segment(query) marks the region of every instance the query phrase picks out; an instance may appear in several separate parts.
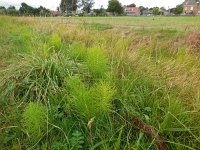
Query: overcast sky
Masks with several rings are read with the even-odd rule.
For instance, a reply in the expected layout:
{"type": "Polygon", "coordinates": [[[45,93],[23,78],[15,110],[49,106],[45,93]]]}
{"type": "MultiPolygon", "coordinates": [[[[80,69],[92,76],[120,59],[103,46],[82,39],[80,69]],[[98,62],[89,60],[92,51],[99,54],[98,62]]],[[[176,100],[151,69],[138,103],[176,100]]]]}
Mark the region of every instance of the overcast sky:
{"type": "MultiPolygon", "coordinates": [[[[57,6],[59,6],[61,0],[0,0],[0,6],[4,6],[9,7],[7,6],[13,5],[19,8],[20,4],[23,2],[28,3],[26,4],[30,5],[34,7],[37,7],[41,5],[52,10],[56,10],[57,6]]],[[[129,4],[134,3],[138,6],[152,7],[156,6],[160,7],[164,6],[166,8],[170,7],[170,8],[174,7],[178,4],[182,3],[185,0],[118,0],[124,5],[125,5],[129,4]]],[[[108,2],[108,0],[94,0],[95,2],[94,8],[99,8],[102,4],[106,9],[108,2]]]]}

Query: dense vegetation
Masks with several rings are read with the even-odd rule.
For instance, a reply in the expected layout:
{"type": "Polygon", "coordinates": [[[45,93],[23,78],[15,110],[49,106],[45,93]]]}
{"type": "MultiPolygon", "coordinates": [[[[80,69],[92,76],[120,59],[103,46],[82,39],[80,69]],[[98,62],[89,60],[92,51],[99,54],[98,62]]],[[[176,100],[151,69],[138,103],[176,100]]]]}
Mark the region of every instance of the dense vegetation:
{"type": "Polygon", "coordinates": [[[150,149],[195,150],[200,148],[200,74],[200,45],[199,18],[160,18],[153,20],[146,18],[132,18],[129,25],[122,26],[122,22],[131,18],[125,17],[111,22],[108,18],[96,18],[96,22],[85,18],[81,21],[73,18],[69,21],[64,18],[14,18],[0,16],[0,130],[0,148],[5,149],[46,149],[59,150],[70,149],[74,150],[81,149],[108,149],[125,150],[129,149],[144,150],[150,149]],[[143,26],[139,26],[141,22],[145,22],[143,26]],[[172,19],[183,21],[176,22],[172,19]],[[176,23],[175,27],[170,22],[176,23]]]}
{"type": "Polygon", "coordinates": [[[18,11],[15,7],[16,6],[10,6],[7,8],[6,8],[2,6],[0,6],[0,15],[18,16],[50,16],[51,14],[50,15],[50,10],[45,8],[46,7],[41,6],[37,8],[32,7],[25,3],[21,3],[21,6],[18,11]]]}

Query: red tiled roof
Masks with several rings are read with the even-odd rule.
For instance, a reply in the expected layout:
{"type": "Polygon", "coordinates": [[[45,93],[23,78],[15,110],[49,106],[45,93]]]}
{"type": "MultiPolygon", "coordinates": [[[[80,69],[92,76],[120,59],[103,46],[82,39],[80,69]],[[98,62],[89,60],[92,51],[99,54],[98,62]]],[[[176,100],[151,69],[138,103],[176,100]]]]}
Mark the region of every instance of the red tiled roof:
{"type": "Polygon", "coordinates": [[[137,13],[141,11],[140,10],[138,7],[125,7],[125,12],[137,13]]]}

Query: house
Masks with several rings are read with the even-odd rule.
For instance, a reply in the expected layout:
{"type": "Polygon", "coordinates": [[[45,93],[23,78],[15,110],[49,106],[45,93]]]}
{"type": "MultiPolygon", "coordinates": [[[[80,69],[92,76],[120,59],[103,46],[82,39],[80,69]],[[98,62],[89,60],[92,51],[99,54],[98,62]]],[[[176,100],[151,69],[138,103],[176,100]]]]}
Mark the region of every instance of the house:
{"type": "Polygon", "coordinates": [[[51,16],[55,17],[60,16],[63,14],[59,11],[52,11],[50,12],[51,16]]]}
{"type": "Polygon", "coordinates": [[[140,9],[138,7],[124,6],[124,13],[129,16],[140,16],[140,9]]]}
{"type": "Polygon", "coordinates": [[[183,2],[184,7],[183,12],[185,14],[200,14],[200,0],[185,0],[184,4],[183,2]]]}

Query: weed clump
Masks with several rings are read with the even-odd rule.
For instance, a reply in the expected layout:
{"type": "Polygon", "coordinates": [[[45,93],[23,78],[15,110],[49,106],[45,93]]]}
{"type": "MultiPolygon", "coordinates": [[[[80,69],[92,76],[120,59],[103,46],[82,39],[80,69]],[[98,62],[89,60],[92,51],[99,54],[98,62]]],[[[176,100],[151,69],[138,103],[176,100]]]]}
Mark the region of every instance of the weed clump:
{"type": "Polygon", "coordinates": [[[48,54],[48,58],[46,54],[40,54],[38,53],[31,56],[29,55],[25,55],[21,58],[22,60],[13,65],[8,71],[6,69],[3,73],[3,74],[7,74],[4,78],[3,82],[1,82],[0,88],[2,88],[1,92],[0,90],[0,95],[2,95],[5,99],[9,100],[13,100],[12,97],[13,93],[15,96],[14,100],[21,100],[19,101],[28,100],[26,99],[35,101],[34,100],[36,99],[40,101],[46,101],[49,94],[50,93],[56,93],[56,92],[58,88],[63,86],[64,80],[71,72],[74,68],[72,63],[66,58],[65,54],[51,52],[47,52],[48,54]]]}
{"type": "Polygon", "coordinates": [[[84,147],[82,146],[84,143],[84,138],[81,132],[77,131],[76,131],[72,133],[72,137],[70,139],[71,146],[72,148],[70,149],[78,149],[76,150],[81,149],[84,147]]]}
{"type": "Polygon", "coordinates": [[[69,48],[70,48],[70,52],[69,53],[70,57],[71,57],[76,60],[76,59],[81,60],[82,60],[82,61],[86,59],[87,55],[87,50],[85,45],[86,44],[82,43],[75,42],[71,44],[69,48]]]}
{"type": "Polygon", "coordinates": [[[108,68],[107,67],[107,60],[103,51],[100,47],[95,47],[91,48],[88,52],[88,54],[86,60],[86,64],[89,70],[89,71],[94,78],[96,78],[103,77],[105,74],[108,68]]]}
{"type": "Polygon", "coordinates": [[[190,34],[187,39],[187,43],[190,45],[193,50],[194,51],[190,50],[191,53],[197,52],[198,53],[200,53],[200,32],[195,32],[194,34],[194,32],[190,34]]]}
{"type": "Polygon", "coordinates": [[[79,77],[70,77],[68,81],[68,86],[70,94],[71,100],[70,98],[70,102],[72,106],[76,111],[76,113],[80,116],[81,116],[87,120],[88,120],[93,117],[102,119],[105,115],[107,115],[112,107],[112,99],[114,95],[115,91],[109,84],[102,82],[98,83],[91,87],[89,87],[83,83],[79,77]]]}
{"type": "Polygon", "coordinates": [[[112,107],[112,103],[113,97],[115,93],[115,89],[108,84],[109,83],[104,82],[100,82],[96,84],[91,90],[93,92],[94,96],[94,100],[97,104],[97,108],[98,108],[100,112],[99,113],[100,115],[102,111],[102,115],[104,113],[108,113],[112,107]]]}
{"type": "Polygon", "coordinates": [[[62,46],[62,41],[60,36],[56,33],[52,34],[52,35],[50,39],[50,45],[53,49],[55,51],[60,51],[62,46]]]}
{"type": "Polygon", "coordinates": [[[47,119],[46,108],[43,104],[39,103],[35,103],[31,102],[32,103],[29,103],[25,109],[25,110],[22,116],[23,116],[22,124],[25,129],[28,133],[32,139],[37,140],[46,132],[47,119]]]}

